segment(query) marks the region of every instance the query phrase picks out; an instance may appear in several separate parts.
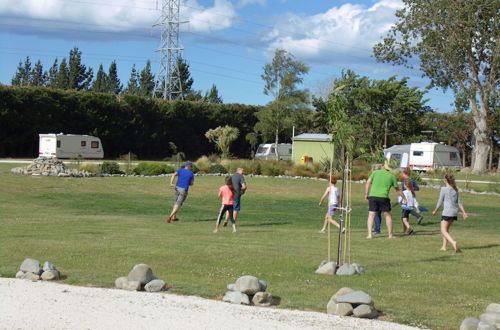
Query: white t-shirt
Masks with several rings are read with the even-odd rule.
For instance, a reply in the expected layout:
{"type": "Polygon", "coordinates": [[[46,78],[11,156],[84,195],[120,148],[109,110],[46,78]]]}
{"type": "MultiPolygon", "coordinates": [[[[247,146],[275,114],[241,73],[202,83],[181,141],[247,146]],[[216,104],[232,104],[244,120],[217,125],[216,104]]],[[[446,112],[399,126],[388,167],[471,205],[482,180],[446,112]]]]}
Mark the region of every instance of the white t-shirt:
{"type": "Polygon", "coordinates": [[[338,188],[332,185],[330,186],[329,201],[329,205],[338,205],[338,199],[339,193],[338,188]]]}
{"type": "Polygon", "coordinates": [[[408,190],[404,190],[403,193],[406,198],[407,202],[406,204],[403,204],[403,200],[401,196],[398,196],[398,203],[408,209],[412,209],[415,208],[416,204],[416,201],[412,194],[410,190],[406,189],[408,190]]]}

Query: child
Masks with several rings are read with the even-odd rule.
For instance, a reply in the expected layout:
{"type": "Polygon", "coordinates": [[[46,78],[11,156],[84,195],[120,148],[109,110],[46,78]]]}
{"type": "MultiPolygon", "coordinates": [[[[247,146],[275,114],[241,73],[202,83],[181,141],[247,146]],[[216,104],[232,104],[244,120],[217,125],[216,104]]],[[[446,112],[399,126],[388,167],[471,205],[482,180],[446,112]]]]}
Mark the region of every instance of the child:
{"type": "Polygon", "coordinates": [[[457,220],[458,208],[461,210],[464,220],[468,219],[468,214],[466,213],[458,195],[458,191],[453,174],[446,174],[444,179],[445,187],[441,187],[439,198],[436,207],[432,213],[434,216],[443,204],[443,208],[441,222],[442,244],[441,251],[446,251],[448,241],[452,245],[454,250],[456,253],[461,252],[456,241],[451,236],[449,233],[449,229],[453,222],[457,220]]]}
{"type": "Polygon", "coordinates": [[[232,233],[236,233],[236,227],[235,222],[233,216],[233,200],[235,191],[233,187],[232,182],[231,176],[226,176],[225,180],[225,184],[219,188],[219,192],[218,196],[222,201],[222,205],[218,217],[217,217],[215,230],[212,232],[217,233],[219,228],[220,222],[227,211],[229,215],[229,219],[232,224],[232,233]]]}
{"type": "Polygon", "coordinates": [[[325,216],[323,227],[320,231],[320,233],[325,233],[326,228],[329,223],[334,225],[338,228],[340,228],[339,223],[332,219],[335,213],[335,209],[338,208],[338,199],[339,194],[338,189],[335,185],[337,181],[333,176],[330,180],[330,184],[321,197],[319,204],[321,206],[323,201],[329,193],[329,199],[328,208],[327,212],[325,216]]]}
{"type": "Polygon", "coordinates": [[[408,180],[404,182],[404,188],[403,193],[406,199],[406,203],[403,203],[403,200],[401,196],[398,197],[398,201],[401,205],[402,211],[402,220],[404,228],[404,235],[410,235],[414,232],[409,222],[409,216],[416,206],[416,202],[415,195],[412,182],[408,180]]]}

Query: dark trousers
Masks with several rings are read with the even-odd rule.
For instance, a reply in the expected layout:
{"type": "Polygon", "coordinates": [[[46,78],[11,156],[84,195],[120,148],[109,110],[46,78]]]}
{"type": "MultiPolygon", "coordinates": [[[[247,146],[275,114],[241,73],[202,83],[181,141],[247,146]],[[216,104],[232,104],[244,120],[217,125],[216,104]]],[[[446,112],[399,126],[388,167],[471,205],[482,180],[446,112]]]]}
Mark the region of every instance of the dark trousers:
{"type": "Polygon", "coordinates": [[[380,233],[381,219],[382,212],[380,210],[378,213],[377,211],[374,220],[374,227],[373,231],[379,233],[380,233]]]}
{"type": "Polygon", "coordinates": [[[229,219],[233,225],[235,222],[233,216],[233,205],[222,205],[217,218],[216,224],[219,225],[226,211],[229,212],[229,219]]]}

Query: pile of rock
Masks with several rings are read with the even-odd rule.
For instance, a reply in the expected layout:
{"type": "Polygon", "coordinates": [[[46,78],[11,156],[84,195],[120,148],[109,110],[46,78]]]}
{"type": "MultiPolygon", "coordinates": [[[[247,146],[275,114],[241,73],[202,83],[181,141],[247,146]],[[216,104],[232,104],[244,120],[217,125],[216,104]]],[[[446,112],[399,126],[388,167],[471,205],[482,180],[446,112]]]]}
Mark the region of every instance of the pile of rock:
{"type": "Polygon", "coordinates": [[[44,280],[60,280],[60,274],[55,265],[47,260],[41,267],[39,260],[28,258],[23,261],[20,267],[20,269],[16,274],[16,278],[24,279],[28,279],[33,281],[44,280]]]}
{"type": "Polygon", "coordinates": [[[366,293],[362,291],[355,291],[352,289],[347,287],[343,287],[332,296],[327,305],[327,313],[342,316],[351,316],[361,318],[366,318],[373,319],[378,317],[378,312],[374,305],[372,298],[366,293]]]}
{"type": "Polygon", "coordinates": [[[342,265],[335,271],[336,267],[336,263],[332,261],[322,261],[322,262],[314,273],[320,274],[331,275],[337,274],[335,275],[359,275],[364,274],[365,271],[363,266],[355,263],[351,264],[346,263],[342,265]]]}
{"type": "Polygon", "coordinates": [[[496,303],[492,303],[488,305],[484,313],[480,315],[479,319],[473,318],[468,318],[464,319],[460,326],[460,330],[495,330],[500,329],[500,304],[496,303]]]}
{"type": "Polygon", "coordinates": [[[139,291],[144,290],[148,292],[159,292],[167,288],[167,284],[163,281],[156,278],[153,274],[152,269],[148,265],[144,264],[136,264],[126,277],[120,277],[115,280],[115,284],[116,288],[121,289],[132,291],[139,291]]]}
{"type": "Polygon", "coordinates": [[[256,276],[246,275],[237,279],[236,283],[227,285],[228,290],[223,297],[223,301],[235,304],[241,304],[248,305],[252,304],[256,306],[267,307],[273,305],[278,305],[280,302],[280,298],[272,296],[270,293],[266,292],[267,284],[264,280],[259,280],[256,276]]]}
{"type": "Polygon", "coordinates": [[[95,176],[95,174],[87,171],[80,171],[72,169],[67,168],[65,164],[60,160],[56,158],[52,157],[38,157],[40,158],[34,159],[32,163],[24,167],[20,167],[12,168],[11,171],[12,173],[19,174],[37,176],[48,176],[71,177],[88,177],[95,176]]]}

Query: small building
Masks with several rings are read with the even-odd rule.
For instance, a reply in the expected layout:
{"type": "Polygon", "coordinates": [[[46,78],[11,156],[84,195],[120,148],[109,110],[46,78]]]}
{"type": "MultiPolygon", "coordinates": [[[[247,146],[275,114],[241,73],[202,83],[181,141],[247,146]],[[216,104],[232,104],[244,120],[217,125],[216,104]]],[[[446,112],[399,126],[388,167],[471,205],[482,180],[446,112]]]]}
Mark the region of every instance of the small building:
{"type": "Polygon", "coordinates": [[[293,152],[292,156],[292,160],[295,164],[299,164],[303,162],[320,162],[325,160],[329,161],[331,159],[333,152],[333,146],[330,142],[330,135],[326,134],[308,133],[304,133],[293,137],[293,143],[292,148],[293,152]]]}

